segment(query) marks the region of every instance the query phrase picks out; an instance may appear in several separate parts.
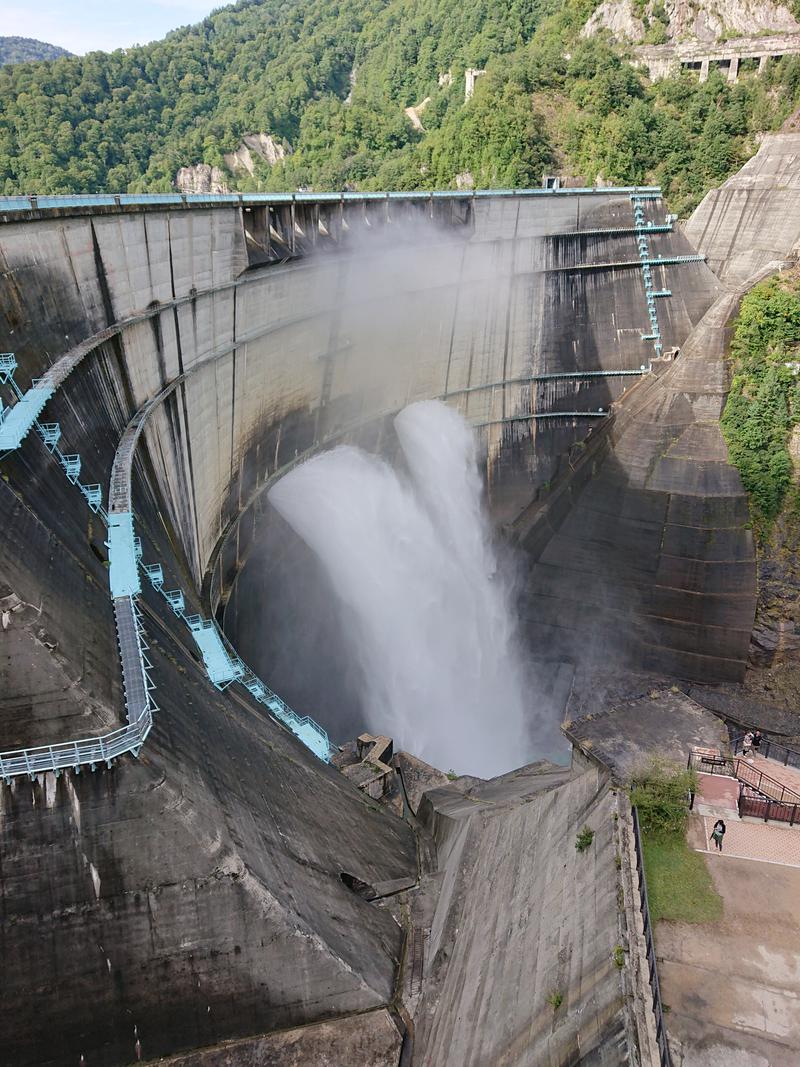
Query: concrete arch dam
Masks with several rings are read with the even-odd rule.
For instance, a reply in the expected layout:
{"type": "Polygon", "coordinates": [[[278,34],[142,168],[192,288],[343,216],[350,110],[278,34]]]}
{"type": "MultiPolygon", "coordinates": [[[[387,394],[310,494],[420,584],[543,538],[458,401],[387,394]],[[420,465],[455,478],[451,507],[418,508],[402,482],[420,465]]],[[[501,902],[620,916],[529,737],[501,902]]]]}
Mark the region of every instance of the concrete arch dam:
{"type": "Polygon", "coordinates": [[[755,602],[752,552],[741,485],[726,460],[716,422],[725,386],[720,352],[696,346],[672,365],[659,357],[683,345],[721,294],[715,277],[665,213],[656,190],[572,190],[513,195],[251,198],[62,198],[0,201],[0,364],[3,538],[0,542],[2,809],[5,979],[2,1012],[7,1055],[13,1063],[127,1062],[144,1027],[149,1056],[374,1008],[390,1003],[402,941],[396,922],[345,887],[342,871],[371,886],[400,888],[417,878],[416,846],[408,825],[377,810],[323,761],[325,730],[337,741],[348,726],[309,692],[283,693],[275,680],[276,650],[255,645],[252,589],[274,576],[300,574],[301,554],[274,555],[282,532],[264,503],[263,489],[298,460],[339,440],[392,451],[391,415],[411,400],[436,396],[456,405],[479,432],[494,514],[531,554],[530,578],[522,609],[536,654],[569,674],[585,649],[603,659],[703,680],[741,677],[755,602]],[[119,749],[69,746],[135,728],[142,743],[119,749]],[[634,381],[615,419],[605,415],[634,381]]]}

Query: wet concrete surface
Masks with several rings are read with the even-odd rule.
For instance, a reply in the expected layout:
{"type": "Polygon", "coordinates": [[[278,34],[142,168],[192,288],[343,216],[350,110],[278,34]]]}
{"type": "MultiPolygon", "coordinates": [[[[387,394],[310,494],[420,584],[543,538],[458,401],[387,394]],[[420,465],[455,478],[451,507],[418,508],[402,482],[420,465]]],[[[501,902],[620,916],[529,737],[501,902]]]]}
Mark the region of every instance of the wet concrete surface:
{"type": "Polygon", "coordinates": [[[661,759],[685,768],[691,746],[719,748],[727,742],[727,733],[722,721],[675,688],[655,685],[649,694],[573,721],[564,727],[569,738],[586,754],[609,768],[617,781],[628,781],[633,774],[647,766],[654,759],[661,759]]]}

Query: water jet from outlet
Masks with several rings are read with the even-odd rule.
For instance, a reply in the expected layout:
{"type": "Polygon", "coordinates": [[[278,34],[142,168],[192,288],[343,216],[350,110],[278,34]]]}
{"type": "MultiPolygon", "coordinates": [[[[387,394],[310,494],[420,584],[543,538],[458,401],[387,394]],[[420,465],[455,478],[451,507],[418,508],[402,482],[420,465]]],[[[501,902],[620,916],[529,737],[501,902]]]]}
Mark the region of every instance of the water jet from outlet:
{"type": "Polygon", "coordinates": [[[362,680],[362,712],[369,729],[394,737],[395,744],[443,769],[489,777],[518,766],[531,759],[524,714],[526,684],[516,638],[510,578],[498,564],[485,511],[472,431],[457,412],[437,401],[424,401],[407,406],[394,420],[406,468],[399,472],[383,459],[346,445],[311,459],[284,477],[268,492],[270,502],[320,559],[339,601],[343,629],[362,680]]]}

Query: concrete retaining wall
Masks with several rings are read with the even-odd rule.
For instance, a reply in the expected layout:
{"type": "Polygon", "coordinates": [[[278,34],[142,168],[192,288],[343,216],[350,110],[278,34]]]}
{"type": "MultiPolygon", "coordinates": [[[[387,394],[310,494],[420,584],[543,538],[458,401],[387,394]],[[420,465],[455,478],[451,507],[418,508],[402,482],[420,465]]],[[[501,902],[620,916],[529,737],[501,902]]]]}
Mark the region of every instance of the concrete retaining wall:
{"type": "Polygon", "coordinates": [[[800,251],[800,134],[776,134],[765,136],[757,154],[719,188],[709,191],[684,228],[688,239],[706,255],[712,268],[732,288],[742,283],[772,261],[797,256],[800,251]]]}

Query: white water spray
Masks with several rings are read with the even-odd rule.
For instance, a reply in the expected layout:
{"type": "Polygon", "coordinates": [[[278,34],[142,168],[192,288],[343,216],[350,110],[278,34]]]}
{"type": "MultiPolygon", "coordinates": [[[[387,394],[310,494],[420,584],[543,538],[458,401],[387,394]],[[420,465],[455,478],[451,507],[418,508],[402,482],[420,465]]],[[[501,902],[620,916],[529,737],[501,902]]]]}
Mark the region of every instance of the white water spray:
{"type": "Polygon", "coordinates": [[[284,477],[269,492],[270,502],[321,559],[343,608],[343,625],[364,679],[363,715],[372,730],[392,736],[396,743],[441,768],[489,777],[523,764],[530,759],[523,714],[524,681],[515,641],[510,587],[499,571],[483,509],[472,431],[456,412],[436,400],[409,405],[394,421],[411,477],[403,477],[382,459],[345,445],[312,459],[284,477]]]}

